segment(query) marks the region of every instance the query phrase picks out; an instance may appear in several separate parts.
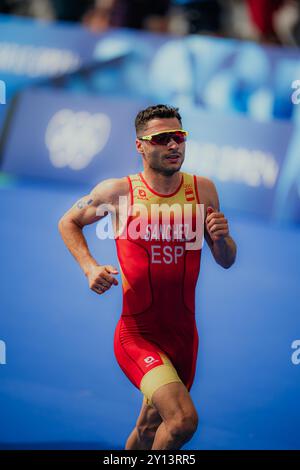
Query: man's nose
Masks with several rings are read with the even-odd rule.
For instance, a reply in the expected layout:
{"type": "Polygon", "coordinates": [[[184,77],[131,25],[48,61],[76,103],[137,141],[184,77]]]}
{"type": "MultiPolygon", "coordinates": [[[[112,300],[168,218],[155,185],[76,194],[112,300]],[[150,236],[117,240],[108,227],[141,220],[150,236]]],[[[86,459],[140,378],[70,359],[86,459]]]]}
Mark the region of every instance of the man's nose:
{"type": "Polygon", "coordinates": [[[178,142],[177,144],[176,141],[172,138],[171,137],[167,145],[170,148],[178,148],[179,146],[178,142]]]}

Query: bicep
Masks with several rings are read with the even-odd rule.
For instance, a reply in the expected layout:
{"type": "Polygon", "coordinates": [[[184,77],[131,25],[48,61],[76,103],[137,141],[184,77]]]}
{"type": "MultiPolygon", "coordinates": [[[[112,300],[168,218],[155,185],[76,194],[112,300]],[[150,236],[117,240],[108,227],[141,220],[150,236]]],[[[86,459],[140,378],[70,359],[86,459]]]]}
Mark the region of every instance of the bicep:
{"type": "Polygon", "coordinates": [[[82,227],[86,225],[91,224],[101,219],[105,215],[99,215],[98,204],[91,194],[84,196],[75,203],[72,207],[65,215],[78,225],[82,227]]]}
{"type": "MultiPolygon", "coordinates": [[[[215,185],[212,181],[206,178],[198,178],[198,190],[200,191],[202,185],[203,202],[204,200],[205,219],[206,221],[207,211],[207,207],[211,207],[215,210],[219,212],[220,208],[218,193],[215,185]]],[[[208,232],[205,223],[204,226],[204,237],[211,250],[213,246],[213,242],[208,232]]]]}
{"type": "Polygon", "coordinates": [[[127,197],[129,189],[127,178],[111,178],[101,182],[96,186],[94,188],[89,195],[84,196],[74,204],[72,208],[68,211],[64,217],[76,223],[77,225],[82,227],[86,225],[91,224],[101,219],[110,213],[115,213],[118,206],[118,197],[123,194],[127,197]]]}
{"type": "Polygon", "coordinates": [[[211,181],[210,180],[210,184],[208,188],[208,197],[209,205],[215,209],[216,211],[220,211],[220,206],[218,194],[215,184],[211,181]]]}
{"type": "Polygon", "coordinates": [[[101,219],[106,216],[113,206],[109,203],[111,198],[107,187],[106,180],[105,182],[100,183],[92,190],[90,194],[84,196],[77,201],[65,215],[65,217],[74,222],[78,225],[82,227],[86,225],[91,224],[101,219]]]}

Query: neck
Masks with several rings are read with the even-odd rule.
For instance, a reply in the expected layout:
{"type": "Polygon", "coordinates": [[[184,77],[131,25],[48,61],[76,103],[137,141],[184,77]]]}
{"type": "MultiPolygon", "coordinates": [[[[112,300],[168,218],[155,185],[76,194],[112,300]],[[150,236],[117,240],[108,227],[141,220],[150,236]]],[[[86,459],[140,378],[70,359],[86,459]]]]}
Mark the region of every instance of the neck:
{"type": "Polygon", "coordinates": [[[167,175],[158,172],[147,166],[142,173],[144,178],[152,189],[159,193],[167,194],[171,194],[176,191],[180,184],[182,178],[182,174],[179,170],[171,175],[167,175]]]}

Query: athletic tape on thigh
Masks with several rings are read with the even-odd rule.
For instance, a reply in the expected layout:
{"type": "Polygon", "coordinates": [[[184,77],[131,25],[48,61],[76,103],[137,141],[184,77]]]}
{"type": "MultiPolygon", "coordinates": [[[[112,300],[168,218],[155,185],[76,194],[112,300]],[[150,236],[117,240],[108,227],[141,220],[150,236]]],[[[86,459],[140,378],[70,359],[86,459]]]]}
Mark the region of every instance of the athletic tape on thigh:
{"type": "Polygon", "coordinates": [[[148,406],[152,404],[151,400],[154,392],[163,385],[174,382],[182,382],[170,360],[164,355],[160,354],[164,364],[156,367],[146,373],[142,379],[140,386],[140,389],[146,398],[148,406]]]}

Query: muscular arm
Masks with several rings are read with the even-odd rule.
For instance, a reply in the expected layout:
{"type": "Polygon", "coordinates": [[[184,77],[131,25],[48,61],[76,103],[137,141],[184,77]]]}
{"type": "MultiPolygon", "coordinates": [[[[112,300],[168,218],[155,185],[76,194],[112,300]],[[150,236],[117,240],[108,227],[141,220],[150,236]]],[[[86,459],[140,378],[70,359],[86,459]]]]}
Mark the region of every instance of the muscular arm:
{"type": "Polygon", "coordinates": [[[83,234],[83,226],[94,223],[104,217],[108,211],[102,215],[97,215],[97,209],[102,204],[110,205],[112,209],[117,207],[118,201],[118,196],[125,195],[128,190],[128,184],[125,177],[120,179],[113,179],[105,180],[97,185],[90,194],[81,198],[71,209],[66,212],[60,220],[58,225],[60,233],[67,247],[88,277],[94,268],[100,265],[93,257],[90,252],[85,238],[83,234]]]}
{"type": "Polygon", "coordinates": [[[229,233],[229,229],[228,222],[224,215],[220,210],[219,200],[216,188],[213,182],[206,178],[201,178],[200,182],[198,176],[198,184],[201,185],[201,192],[204,196],[205,209],[206,213],[204,235],[216,262],[224,268],[230,268],[235,262],[237,247],[236,249],[236,244],[229,233]]]}

